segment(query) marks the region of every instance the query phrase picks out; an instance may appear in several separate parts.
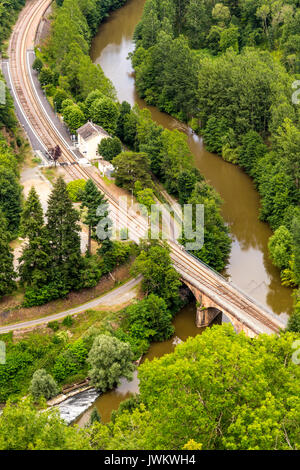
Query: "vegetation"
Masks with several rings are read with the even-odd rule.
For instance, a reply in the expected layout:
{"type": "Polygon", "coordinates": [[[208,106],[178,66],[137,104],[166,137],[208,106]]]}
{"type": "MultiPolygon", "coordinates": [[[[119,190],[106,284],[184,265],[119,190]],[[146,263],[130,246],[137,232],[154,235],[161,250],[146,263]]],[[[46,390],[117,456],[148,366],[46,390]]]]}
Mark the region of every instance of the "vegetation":
{"type": "MultiPolygon", "coordinates": [[[[135,31],[136,48],[132,58],[139,93],[147,102],[189,123],[202,134],[208,150],[219,154],[227,161],[241,166],[254,180],[261,197],[260,219],[269,223],[275,233],[269,244],[270,256],[275,265],[280,269],[283,284],[289,286],[299,286],[300,221],[299,210],[300,195],[299,188],[300,116],[296,104],[292,103],[293,83],[299,76],[299,3],[295,0],[286,3],[279,1],[263,2],[256,0],[244,2],[211,2],[207,0],[165,1],[147,0],[142,19],[135,31]]],[[[215,227],[219,225],[220,237],[216,237],[217,252],[227,253],[226,231],[219,223],[218,208],[213,208],[213,224],[205,233],[205,248],[196,255],[211,265],[210,243],[215,244],[215,227]]],[[[190,178],[182,174],[176,186],[184,188],[180,200],[188,199],[194,189],[190,178]]],[[[222,270],[223,261],[219,256],[212,266],[222,270]]]]}
{"type": "Polygon", "coordinates": [[[17,407],[12,403],[7,404],[0,419],[0,450],[89,450],[90,446],[87,438],[83,435],[83,431],[80,431],[76,428],[67,426],[59,416],[59,411],[50,410],[52,411],[39,412],[28,398],[27,400],[19,401],[17,407]]]}
{"type": "Polygon", "coordinates": [[[280,337],[263,335],[255,339],[248,338],[243,334],[236,334],[230,325],[214,326],[214,327],[178,346],[174,353],[146,362],[139,368],[140,390],[139,400],[128,409],[124,406],[114,417],[113,421],[105,425],[99,424],[92,434],[97,447],[103,449],[125,450],[148,449],[183,449],[192,440],[205,450],[229,449],[234,450],[280,450],[299,449],[299,414],[300,410],[299,393],[299,367],[292,361],[294,334],[284,333],[280,337]]]}
{"type": "Polygon", "coordinates": [[[91,382],[97,390],[105,391],[111,389],[119,383],[120,378],[124,377],[132,381],[132,374],[134,367],[132,363],[133,355],[129,344],[121,341],[114,337],[105,335],[100,335],[95,338],[88,357],[88,363],[90,367],[89,374],[91,378],[91,382]]]}
{"type": "Polygon", "coordinates": [[[55,381],[51,375],[47,373],[45,369],[40,369],[34,372],[31,384],[30,391],[34,399],[37,401],[42,397],[48,400],[58,394],[59,389],[55,381]]]}
{"type": "MultiPolygon", "coordinates": [[[[153,202],[152,173],[164,184],[168,192],[179,198],[181,204],[189,202],[197,181],[202,179],[197,170],[193,167],[192,156],[188,148],[186,136],[178,131],[165,130],[152,121],[149,111],[136,108],[132,109],[128,103],[117,104],[113,86],[104,76],[100,67],[92,64],[88,52],[90,40],[96,29],[97,21],[101,21],[109,10],[119,7],[123,2],[94,0],[86,7],[78,0],[74,2],[67,1],[57,2],[58,6],[55,10],[50,38],[42,51],[42,63],[38,62],[38,71],[41,84],[48,95],[53,97],[56,109],[61,113],[65,122],[73,134],[86,121],[91,120],[109,132],[113,136],[102,140],[98,152],[115,166],[116,184],[130,191],[135,191],[135,183],[139,181],[142,185],[141,191],[147,191],[137,195],[139,202],[149,208],[153,202]],[[129,151],[122,152],[121,141],[128,147],[129,151]]],[[[223,270],[227,263],[231,244],[228,232],[220,213],[220,199],[217,204],[210,203],[210,213],[215,212],[212,217],[215,221],[208,227],[209,238],[217,247],[217,255],[213,256],[210,249],[195,254],[216,269],[223,270]],[[216,225],[220,228],[221,236],[217,235],[216,225]]],[[[184,77],[186,83],[185,92],[180,82],[172,95],[175,100],[185,100],[187,109],[191,109],[191,102],[195,100],[192,92],[189,101],[186,95],[192,75],[190,68],[190,58],[187,54],[185,61],[184,77]]],[[[188,46],[182,51],[183,43],[180,43],[177,53],[183,57],[188,51],[188,46]]],[[[213,194],[207,191],[205,203],[209,204],[208,199],[213,194]]]]}

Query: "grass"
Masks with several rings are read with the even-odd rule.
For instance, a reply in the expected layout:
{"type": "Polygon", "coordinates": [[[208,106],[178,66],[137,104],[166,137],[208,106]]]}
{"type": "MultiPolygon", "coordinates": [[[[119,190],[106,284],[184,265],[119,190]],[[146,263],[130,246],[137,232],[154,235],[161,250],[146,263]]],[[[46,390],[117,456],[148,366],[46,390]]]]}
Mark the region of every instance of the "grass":
{"type": "Polygon", "coordinates": [[[57,177],[57,169],[55,168],[42,168],[41,170],[45,177],[49,180],[51,184],[55,184],[54,183],[57,177]]]}

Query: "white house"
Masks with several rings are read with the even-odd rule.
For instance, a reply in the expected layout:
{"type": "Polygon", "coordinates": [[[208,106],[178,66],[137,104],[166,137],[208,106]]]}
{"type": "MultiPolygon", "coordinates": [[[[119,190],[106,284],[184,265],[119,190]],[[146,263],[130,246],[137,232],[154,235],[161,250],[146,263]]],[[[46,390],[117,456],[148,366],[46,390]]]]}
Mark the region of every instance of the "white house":
{"type": "Polygon", "coordinates": [[[79,151],[89,160],[94,160],[100,158],[98,151],[98,146],[102,139],[110,136],[103,128],[97,125],[90,121],[89,121],[77,130],[78,138],[78,143],[79,151]]]}

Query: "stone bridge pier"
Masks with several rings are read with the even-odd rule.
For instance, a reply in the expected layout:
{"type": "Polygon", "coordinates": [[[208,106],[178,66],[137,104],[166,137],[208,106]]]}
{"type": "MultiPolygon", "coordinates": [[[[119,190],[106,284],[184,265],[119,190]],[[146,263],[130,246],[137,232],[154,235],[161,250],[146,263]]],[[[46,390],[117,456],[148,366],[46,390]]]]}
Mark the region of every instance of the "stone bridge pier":
{"type": "Polygon", "coordinates": [[[237,318],[230,312],[221,308],[216,302],[186,280],[182,278],[182,280],[192,292],[197,302],[196,322],[196,326],[200,328],[209,326],[220,313],[224,313],[234,327],[236,332],[244,331],[249,337],[253,337],[258,335],[242,321],[237,318]]]}

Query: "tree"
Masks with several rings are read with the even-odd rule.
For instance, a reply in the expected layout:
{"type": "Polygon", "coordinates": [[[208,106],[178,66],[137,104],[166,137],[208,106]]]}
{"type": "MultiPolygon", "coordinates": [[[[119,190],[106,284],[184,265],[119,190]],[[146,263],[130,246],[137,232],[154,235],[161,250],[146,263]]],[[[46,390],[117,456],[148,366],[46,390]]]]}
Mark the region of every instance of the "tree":
{"type": "Polygon", "coordinates": [[[110,162],[111,161],[118,155],[122,152],[122,147],[121,142],[118,137],[113,137],[115,138],[106,138],[102,139],[98,147],[98,153],[106,160],[110,162]]]}
{"type": "Polygon", "coordinates": [[[178,179],[178,188],[179,200],[180,204],[184,204],[187,203],[195,186],[196,180],[197,182],[197,177],[196,173],[190,170],[184,170],[179,174],[178,179]]]}
{"type": "Polygon", "coordinates": [[[66,99],[63,103],[62,108],[63,118],[65,122],[69,128],[71,132],[71,133],[75,134],[78,128],[79,129],[86,121],[86,120],[83,112],[79,106],[73,103],[72,105],[66,106],[65,105],[66,101],[70,101],[66,99]]]}
{"type": "Polygon", "coordinates": [[[117,123],[116,132],[117,138],[118,136],[120,140],[125,142],[125,138],[124,125],[126,116],[130,114],[131,110],[131,107],[129,103],[125,101],[123,101],[120,108],[120,111],[117,123]]]}
{"type": "Polygon", "coordinates": [[[82,200],[83,195],[86,183],[86,180],[82,179],[79,179],[71,181],[67,184],[67,190],[70,198],[72,202],[81,202],[82,200]]]}
{"type": "Polygon", "coordinates": [[[126,316],[128,319],[130,335],[140,339],[145,339],[149,342],[154,341],[163,341],[171,337],[174,332],[174,328],[172,325],[172,315],[170,311],[168,311],[166,303],[163,299],[151,293],[148,297],[130,305],[126,310],[126,316]]]}
{"type": "Polygon", "coordinates": [[[289,267],[289,263],[292,255],[292,236],[290,231],[284,226],[280,226],[275,232],[273,236],[271,236],[268,243],[268,247],[271,259],[275,266],[277,266],[280,270],[285,269],[289,267]]]}
{"type": "Polygon", "coordinates": [[[37,57],[34,61],[32,67],[34,71],[35,69],[38,73],[38,75],[41,71],[43,67],[43,63],[41,59],[37,57]]]}
{"type": "Polygon", "coordinates": [[[21,218],[21,233],[23,237],[27,239],[26,243],[23,248],[18,267],[20,277],[22,285],[30,286],[34,288],[39,288],[47,284],[50,279],[49,272],[50,255],[48,239],[44,225],[44,220],[42,207],[38,196],[34,187],[32,187],[25,203],[21,218]]]}
{"type": "Polygon", "coordinates": [[[133,275],[143,274],[143,279],[142,284],[144,292],[148,295],[152,293],[164,299],[168,307],[173,311],[177,311],[180,305],[179,290],[180,284],[180,277],[172,265],[168,247],[153,243],[148,246],[142,246],[142,250],[140,254],[136,259],[132,267],[131,271],[133,275]]]}
{"type": "Polygon", "coordinates": [[[30,387],[30,392],[35,400],[36,402],[42,397],[48,400],[58,394],[59,389],[55,381],[51,375],[47,373],[45,369],[37,369],[33,375],[30,387]]]}
{"type": "Polygon", "coordinates": [[[150,163],[148,158],[145,153],[123,152],[113,159],[112,163],[115,168],[114,175],[116,179],[116,184],[128,190],[133,190],[135,182],[139,180],[146,187],[151,185],[151,179],[149,175],[150,167],[150,163]]]}
{"type": "Polygon", "coordinates": [[[97,124],[101,126],[108,132],[113,134],[116,129],[119,112],[118,105],[110,98],[105,97],[96,100],[92,103],[90,112],[92,121],[97,124]]]}
{"type": "Polygon", "coordinates": [[[99,390],[104,391],[112,388],[119,383],[120,378],[124,377],[132,381],[132,373],[134,369],[132,362],[133,356],[129,344],[121,342],[117,338],[105,335],[98,335],[95,339],[87,360],[90,367],[89,375],[91,378],[91,383],[99,390]]]}
{"type": "Polygon", "coordinates": [[[240,450],[279,450],[298,449],[300,444],[299,431],[300,403],[300,367],[292,361],[293,344],[298,335],[290,333],[269,336],[265,335],[252,339],[242,333],[236,334],[232,326],[227,324],[220,326],[215,326],[177,346],[174,353],[166,355],[151,362],[147,361],[139,367],[140,393],[140,404],[131,411],[125,409],[109,426],[101,425],[98,429],[97,442],[101,442],[101,449],[168,449],[181,450],[191,439],[205,450],[219,450],[223,449],[240,450]]]}
{"type": "Polygon", "coordinates": [[[23,238],[32,238],[36,237],[40,235],[44,224],[43,210],[40,201],[39,197],[33,185],[30,190],[21,215],[20,231],[23,238]]]}
{"type": "Polygon", "coordinates": [[[51,149],[50,148],[50,153],[49,151],[52,160],[55,162],[55,168],[56,166],[58,161],[62,154],[62,153],[61,149],[59,145],[58,145],[51,149]]]}
{"type": "Polygon", "coordinates": [[[52,85],[53,83],[53,72],[48,68],[44,67],[40,70],[39,75],[39,80],[43,88],[44,87],[48,85],[52,85]]]}
{"type": "Polygon", "coordinates": [[[18,229],[19,227],[21,210],[21,188],[15,175],[12,170],[0,166],[0,207],[7,221],[7,228],[10,233],[10,238],[14,238],[17,234],[18,229]]]}
{"type": "Polygon", "coordinates": [[[95,230],[97,226],[101,220],[107,218],[108,212],[107,213],[108,206],[107,202],[104,196],[98,189],[93,181],[90,178],[86,183],[83,191],[81,209],[87,209],[83,222],[87,225],[89,229],[88,240],[88,253],[91,254],[91,239],[92,235],[95,236],[95,230]],[[101,215],[99,212],[99,208],[101,208],[101,215]]]}
{"type": "Polygon", "coordinates": [[[53,281],[59,281],[70,288],[78,286],[80,282],[80,273],[82,265],[80,242],[80,238],[79,213],[73,206],[68,194],[66,184],[60,176],[55,183],[48,201],[48,209],[46,215],[47,219],[47,223],[46,227],[51,257],[49,265],[49,270],[53,281]]]}
{"type": "Polygon", "coordinates": [[[9,402],[6,405],[0,418],[0,450],[7,450],[76,450],[91,449],[88,440],[83,431],[78,430],[77,427],[67,426],[60,417],[58,410],[46,410],[42,412],[36,408],[28,398],[24,400],[20,400],[17,404],[9,402]]]}
{"type": "Polygon", "coordinates": [[[62,111],[62,104],[67,98],[68,100],[68,95],[66,91],[62,89],[57,89],[53,97],[53,102],[55,106],[56,111],[59,113],[62,111]]]}
{"type": "Polygon", "coordinates": [[[15,281],[16,275],[14,271],[13,260],[13,255],[9,245],[9,235],[7,229],[7,223],[3,213],[0,208],[0,228],[1,226],[0,235],[0,298],[11,293],[15,289],[16,285],[15,281]]]}
{"type": "Polygon", "coordinates": [[[294,264],[295,278],[298,285],[300,284],[300,213],[298,212],[295,216],[292,222],[292,228],[293,244],[294,260],[294,264]]]}

